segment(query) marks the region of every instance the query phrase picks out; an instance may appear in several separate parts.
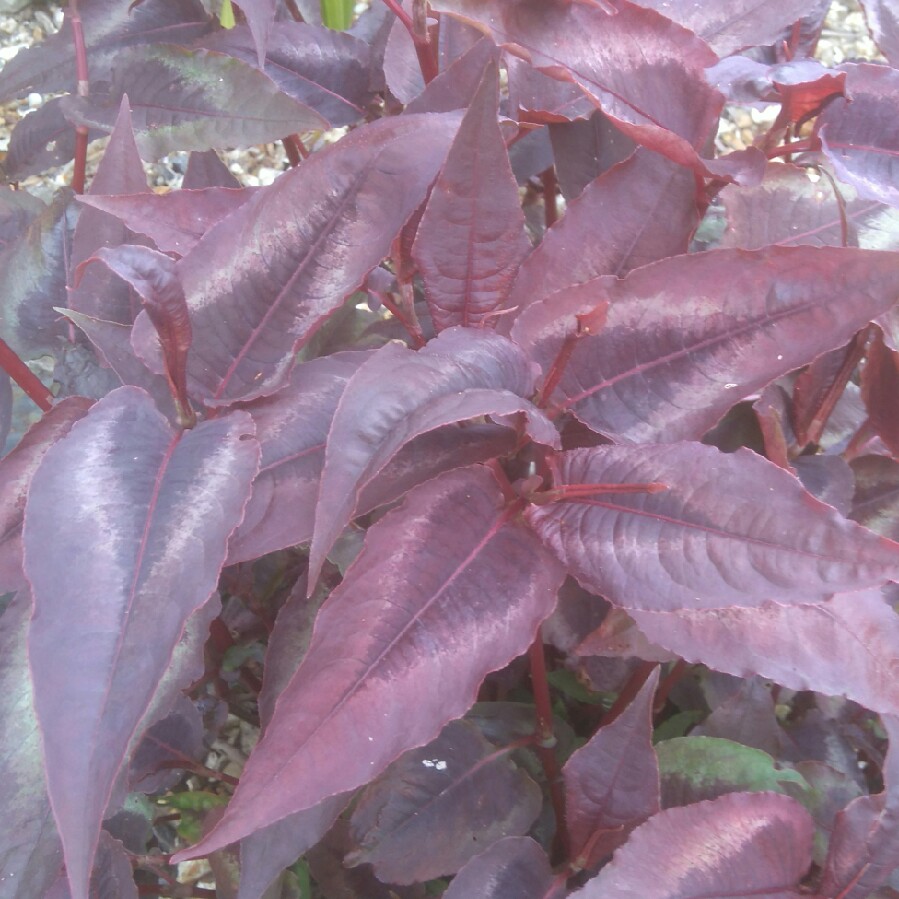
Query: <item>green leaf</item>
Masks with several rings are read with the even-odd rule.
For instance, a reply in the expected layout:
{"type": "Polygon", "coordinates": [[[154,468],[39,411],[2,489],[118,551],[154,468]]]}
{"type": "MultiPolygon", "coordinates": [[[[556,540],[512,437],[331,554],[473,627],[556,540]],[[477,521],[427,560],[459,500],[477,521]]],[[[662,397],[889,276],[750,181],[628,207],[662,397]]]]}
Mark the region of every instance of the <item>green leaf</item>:
{"type": "Polygon", "coordinates": [[[354,12],[354,0],[321,0],[321,13],[323,25],[335,30],[347,30],[352,23],[354,12]]]}
{"type": "Polygon", "coordinates": [[[235,27],[236,23],[233,8],[230,0],[222,0],[222,2],[219,14],[219,21],[222,27],[226,29],[231,29],[235,27]]]}

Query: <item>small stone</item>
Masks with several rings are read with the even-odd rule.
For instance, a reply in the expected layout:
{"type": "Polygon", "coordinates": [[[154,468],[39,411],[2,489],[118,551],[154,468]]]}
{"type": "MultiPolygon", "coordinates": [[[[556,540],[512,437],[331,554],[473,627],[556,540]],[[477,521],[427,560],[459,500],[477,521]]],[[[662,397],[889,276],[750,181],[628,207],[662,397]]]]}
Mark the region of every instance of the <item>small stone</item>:
{"type": "Polygon", "coordinates": [[[43,99],[42,95],[36,92],[28,93],[27,101],[29,108],[34,109],[42,105],[43,99]]]}

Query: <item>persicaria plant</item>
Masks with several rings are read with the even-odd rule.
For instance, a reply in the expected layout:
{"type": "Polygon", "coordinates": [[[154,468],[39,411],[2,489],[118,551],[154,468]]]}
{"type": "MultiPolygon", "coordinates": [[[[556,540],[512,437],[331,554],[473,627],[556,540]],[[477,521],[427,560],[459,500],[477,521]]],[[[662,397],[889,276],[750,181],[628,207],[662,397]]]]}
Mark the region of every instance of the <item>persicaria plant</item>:
{"type": "Polygon", "coordinates": [[[813,58],[829,0],[372,0],[345,32],[327,28],[351,10],[325,2],[248,0],[212,10],[197,0],[70,0],[63,30],[19,55],[0,74],[0,96],[55,95],[14,129],[4,166],[13,182],[73,162],[72,185],[45,202],[9,185],[0,195],[4,439],[0,464],[0,897],[446,897],[448,899],[899,896],[899,2],[864,0],[867,21],[883,57],[827,68],[813,58]],[[282,140],[290,166],[267,186],[240,186],[217,152],[282,140]],[[728,104],[770,111],[752,146],[726,152],[714,137],[728,104]],[[148,188],[143,162],[185,163],[182,186],[159,193],[148,188]],[[87,147],[108,135],[95,175],[86,177],[87,147]]]}

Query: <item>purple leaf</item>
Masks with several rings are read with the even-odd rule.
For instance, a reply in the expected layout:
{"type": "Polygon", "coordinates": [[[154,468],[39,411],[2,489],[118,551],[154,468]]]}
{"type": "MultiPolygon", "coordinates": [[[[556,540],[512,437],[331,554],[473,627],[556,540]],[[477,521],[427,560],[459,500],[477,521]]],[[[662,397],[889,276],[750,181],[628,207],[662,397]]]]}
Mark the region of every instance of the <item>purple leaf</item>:
{"type": "Polygon", "coordinates": [[[196,336],[189,368],[197,389],[207,402],[224,404],[272,393],[281,386],[293,363],[295,351],[387,255],[394,237],[424,198],[458,126],[458,114],[389,118],[358,130],[326,150],[318,152],[279,179],[276,190],[265,189],[212,230],[178,265],[196,336]]]}
{"type": "MultiPolygon", "coordinates": [[[[91,77],[94,81],[108,80],[113,60],[123,47],[160,42],[188,43],[208,32],[212,21],[199,0],[146,0],[133,7],[115,0],[93,0],[80,10],[91,77]]],[[[21,52],[4,66],[0,80],[0,97],[9,98],[30,93],[75,92],[77,87],[74,43],[70,16],[67,16],[62,28],[34,47],[21,52]]]]}
{"type": "Polygon", "coordinates": [[[733,741],[757,749],[777,757],[787,739],[777,720],[774,699],[770,687],[756,676],[743,682],[737,692],[717,706],[703,723],[691,730],[691,736],[716,737],[733,741]]]}
{"type": "Polygon", "coordinates": [[[535,441],[552,446],[559,440],[555,428],[526,397],[533,392],[532,365],[513,343],[491,332],[458,327],[444,332],[417,353],[395,343],[384,346],[362,365],[344,390],[330,427],[320,483],[310,557],[310,586],[316,581],[323,560],[356,510],[358,494],[404,446],[416,437],[445,425],[487,415],[527,414],[535,441]]]}
{"type": "Polygon", "coordinates": [[[867,345],[866,361],[861,378],[862,396],[869,415],[870,426],[883,441],[894,456],[899,455],[899,422],[896,417],[895,401],[899,391],[899,355],[885,345],[879,331],[867,345]]]}
{"type": "Polygon", "coordinates": [[[163,194],[146,193],[129,196],[125,190],[107,196],[89,195],[80,197],[79,202],[117,217],[129,230],[149,236],[162,252],[184,255],[192,249],[210,228],[246,203],[257,192],[256,188],[234,189],[214,187],[201,190],[178,190],[163,194]]]}
{"type": "Polygon", "coordinates": [[[561,220],[548,231],[542,242],[524,262],[512,289],[509,306],[521,309],[545,299],[555,292],[602,275],[624,275],[630,270],[669,256],[686,252],[690,237],[698,222],[695,194],[695,182],[690,172],[647,150],[640,150],[629,159],[611,169],[585,187],[579,197],[571,202],[561,220]]]}
{"type": "Polygon", "coordinates": [[[847,342],[856,331],[895,303],[899,254],[832,247],[799,247],[772,247],[757,251],[719,250],[667,259],[633,272],[621,282],[604,277],[560,293],[532,308],[515,322],[513,337],[547,368],[567,337],[577,334],[577,315],[602,302],[610,303],[603,329],[578,338],[554,398],[558,407],[570,409],[590,428],[622,442],[640,443],[700,438],[736,403],[782,375],[847,342]]]}
{"type": "Polygon", "coordinates": [[[849,517],[875,532],[891,539],[899,541],[899,462],[884,456],[865,456],[852,461],[851,465],[855,478],[855,493],[849,517]]]}
{"type": "Polygon", "coordinates": [[[11,451],[0,460],[0,593],[12,592],[24,587],[26,583],[22,569],[22,554],[21,531],[26,500],[33,476],[49,448],[67,434],[73,424],[86,414],[93,402],[82,397],[70,397],[61,401],[34,424],[11,451]]]}
{"type": "Polygon", "coordinates": [[[600,728],[587,744],[576,751],[565,764],[563,772],[565,786],[567,824],[573,864],[578,869],[592,868],[624,842],[632,829],[659,811],[659,767],[652,745],[652,706],[658,679],[657,667],[626,709],[609,724],[600,728]]]}
{"type": "Polygon", "coordinates": [[[71,94],[62,101],[66,115],[79,124],[109,131],[123,96],[127,94],[131,105],[136,141],[142,155],[149,159],[156,159],[176,150],[205,150],[221,146],[235,146],[271,141],[296,131],[327,128],[327,122],[314,111],[284,94],[260,71],[238,59],[202,49],[189,50],[173,45],[160,44],[126,49],[117,56],[108,93],[93,92],[88,99],[71,94]]]}
{"type": "MultiPolygon", "coordinates": [[[[561,81],[534,68],[526,62],[509,53],[506,58],[509,86],[510,107],[520,120],[535,123],[561,123],[587,119],[596,111],[596,107],[579,87],[569,81],[561,81]]],[[[630,140],[621,134],[623,141],[630,140]]]]}
{"type": "MultiPolygon", "coordinates": [[[[0,190],[0,250],[5,249],[8,244],[16,239],[45,208],[44,203],[24,190],[16,190],[4,185],[0,190]]],[[[5,164],[8,166],[8,156],[5,164]]]]}
{"type": "Polygon", "coordinates": [[[866,64],[847,64],[846,97],[835,98],[817,120],[824,152],[839,178],[854,187],[861,197],[889,204],[894,207],[899,206],[899,189],[896,185],[893,171],[894,161],[899,144],[899,129],[896,112],[899,107],[899,72],[884,65],[866,64]]]}
{"type": "Polygon", "coordinates": [[[582,585],[620,607],[658,611],[716,609],[732,606],[758,606],[766,600],[793,603],[822,601],[834,592],[879,585],[899,575],[899,546],[852,523],[807,493],[796,478],[745,448],[730,455],[700,444],[682,443],[636,447],[610,446],[570,451],[557,456],[558,473],[554,486],[600,484],[595,495],[528,508],[527,518],[582,585]],[[662,483],[667,488],[657,493],[603,493],[601,487],[630,483],[662,483]]]}
{"type": "Polygon", "coordinates": [[[701,662],[714,669],[741,677],[759,674],[789,688],[846,696],[877,712],[893,714],[899,711],[899,690],[894,672],[899,668],[899,619],[878,591],[838,595],[820,604],[787,606],[769,602],[756,609],[740,608],[687,611],[672,613],[635,611],[631,614],[647,636],[691,662],[701,662]]]}
{"type": "Polygon", "coordinates": [[[686,0],[634,0],[640,6],[656,10],[701,37],[722,58],[745,48],[775,44],[792,24],[805,16],[813,4],[807,0],[707,0],[700,4],[686,0]]]}
{"type": "Polygon", "coordinates": [[[628,3],[617,6],[611,15],[598,4],[536,4],[521,0],[438,0],[430,8],[455,15],[489,33],[499,45],[513,45],[527,53],[531,65],[561,80],[575,82],[631,138],[679,163],[708,172],[696,151],[714,129],[724,98],[705,82],[703,71],[717,59],[704,42],[655,13],[628,3]]]}
{"type": "Polygon", "coordinates": [[[888,61],[894,66],[899,64],[899,8],[895,0],[862,0],[861,4],[864,10],[867,25],[876,44],[888,61]]]}
{"type": "Polygon", "coordinates": [[[638,828],[601,874],[571,896],[581,899],[693,899],[700,896],[757,899],[786,899],[800,896],[798,884],[810,866],[813,823],[805,809],[791,798],[771,793],[732,793],[710,801],[663,811],[638,828]]]}
{"type": "Polygon", "coordinates": [[[550,899],[564,895],[554,889],[555,880],[545,851],[530,837],[508,837],[495,843],[484,852],[471,860],[461,869],[443,895],[445,899],[508,899],[513,896],[517,899],[550,899]]]}
{"type": "Polygon", "coordinates": [[[485,846],[505,836],[525,834],[541,811],[542,795],[535,782],[503,753],[497,753],[474,725],[464,721],[450,722],[432,743],[407,753],[391,765],[384,774],[364,791],[354,810],[350,823],[351,833],[359,848],[346,857],[346,865],[372,864],[379,879],[388,883],[411,884],[455,873],[485,846]]]}
{"type": "Polygon", "coordinates": [[[524,217],[520,205],[518,191],[497,120],[497,68],[491,63],[484,73],[480,87],[466,113],[422,216],[412,252],[423,279],[431,317],[437,332],[455,325],[472,327],[490,325],[492,314],[503,304],[517,269],[531,246],[524,233],[524,217]]]}
{"type": "Polygon", "coordinates": [[[225,817],[212,834],[173,860],[203,855],[334,794],[366,784],[404,751],[429,742],[445,724],[470,708],[483,677],[526,650],[541,621],[551,613],[564,572],[528,529],[511,520],[500,488],[488,470],[476,467],[448,473],[413,490],[402,505],[369,529],[363,550],[321,609],[308,653],[276,705],[274,716],[249,761],[225,817]]]}
{"type": "Polygon", "coordinates": [[[875,796],[863,796],[854,800],[836,816],[820,891],[823,896],[838,896],[842,899],[865,899],[886,882],[899,863],[899,760],[899,720],[893,715],[883,715],[881,721],[889,739],[889,748],[882,770],[885,791],[875,796]]]}
{"type": "Polygon", "coordinates": [[[82,423],[48,451],[31,484],[24,522],[25,567],[35,595],[35,611],[28,641],[51,800],[64,845],[70,883],[75,899],[84,899],[102,815],[128,745],[165,672],[187,618],[209,599],[223,562],[228,535],[240,519],[258,461],[251,420],[243,413],[233,413],[183,434],[173,431],[142,390],[123,386],[96,404],[82,423]],[[66,508],[71,526],[61,533],[57,527],[60,503],[66,508]]]}
{"type": "MultiPolygon", "coordinates": [[[[387,86],[392,94],[404,104],[408,103],[421,94],[425,86],[413,41],[407,29],[398,19],[394,19],[389,32],[384,54],[383,71],[387,86]]],[[[400,0],[400,4],[411,8],[409,0],[400,0]]]]}
{"type": "MultiPolygon", "coordinates": [[[[283,93],[317,112],[335,127],[353,124],[363,117],[376,95],[372,87],[370,49],[366,43],[348,34],[313,25],[280,21],[274,23],[268,38],[265,64],[261,68],[283,93]]],[[[202,41],[203,47],[240,59],[251,65],[256,65],[256,50],[246,28],[239,26],[231,30],[218,32],[202,41]]]]}
{"type": "Polygon", "coordinates": [[[240,188],[240,184],[214,150],[201,151],[194,151],[189,154],[187,168],[182,181],[182,190],[201,190],[209,188],[240,188]]]}
{"type": "Polygon", "coordinates": [[[275,19],[277,4],[277,0],[239,0],[238,5],[244,13],[253,42],[256,53],[256,60],[259,68],[263,68],[272,30],[275,26],[275,19]]]}
{"type": "MultiPolygon", "coordinates": [[[[406,105],[404,114],[428,112],[444,112],[469,107],[482,81],[487,65],[498,60],[500,51],[489,38],[482,37],[444,71],[440,72],[427,86],[423,92],[406,105]]],[[[441,39],[444,25],[464,27],[455,20],[447,18],[441,25],[441,39]]]]}

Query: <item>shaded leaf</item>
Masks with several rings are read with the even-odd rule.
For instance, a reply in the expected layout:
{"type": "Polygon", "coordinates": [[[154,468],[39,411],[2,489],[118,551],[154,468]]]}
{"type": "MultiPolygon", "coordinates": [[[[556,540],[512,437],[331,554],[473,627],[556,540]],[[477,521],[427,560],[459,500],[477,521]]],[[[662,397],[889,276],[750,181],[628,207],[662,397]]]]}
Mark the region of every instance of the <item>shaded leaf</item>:
{"type": "Polygon", "coordinates": [[[387,254],[392,240],[422,201],[458,126],[458,114],[385,118],[353,133],[326,150],[315,153],[300,166],[280,177],[276,190],[263,190],[211,231],[178,265],[196,336],[189,367],[195,389],[207,402],[223,404],[272,393],[281,386],[299,348],[387,254]]]}
{"type": "Polygon", "coordinates": [[[887,347],[879,331],[868,344],[866,354],[867,360],[861,375],[862,396],[868,412],[871,426],[895,456],[899,455],[899,422],[896,415],[896,399],[899,394],[899,354],[887,347]]]}
{"type": "Polygon", "coordinates": [[[692,729],[691,736],[701,736],[721,738],[763,751],[777,758],[787,738],[776,719],[775,703],[770,686],[757,677],[746,679],[734,694],[715,707],[703,723],[692,729]]]}
{"type": "Polygon", "coordinates": [[[838,595],[820,604],[786,606],[770,602],[756,609],[740,608],[687,611],[672,613],[637,611],[631,613],[645,635],[691,662],[701,662],[714,669],[741,677],[759,674],[794,690],[809,690],[849,698],[877,712],[894,714],[899,708],[896,672],[899,668],[899,622],[895,613],[884,601],[878,590],[838,595]]]}
{"type": "Polygon", "coordinates": [[[476,467],[448,473],[411,491],[403,504],[368,530],[363,550],[321,609],[307,655],[276,705],[274,716],[249,761],[225,817],[209,837],[175,857],[175,861],[204,854],[334,794],[367,783],[405,750],[428,743],[448,721],[460,716],[473,704],[478,686],[489,671],[502,667],[529,646],[541,621],[551,612],[564,573],[527,528],[510,520],[500,488],[488,470],[476,467]]]}
{"type": "Polygon", "coordinates": [[[354,809],[350,823],[351,833],[359,848],[346,858],[347,865],[372,864],[379,879],[388,883],[411,884],[455,873],[484,847],[503,837],[524,835],[540,813],[543,797],[538,785],[503,752],[497,753],[475,726],[463,721],[450,722],[436,739],[423,747],[407,753],[391,765],[379,779],[365,790],[354,809]]]}
{"type": "Polygon", "coordinates": [[[253,67],[236,58],[200,49],[188,50],[173,45],[159,44],[154,46],[129,48],[117,56],[108,93],[94,91],[89,98],[70,95],[62,100],[65,114],[77,123],[102,130],[110,130],[123,96],[127,94],[131,105],[136,143],[144,157],[153,160],[177,150],[206,150],[218,147],[234,147],[275,140],[299,130],[324,129],[328,124],[317,113],[279,91],[270,79],[253,67]]]}
{"type": "Polygon", "coordinates": [[[227,536],[239,521],[258,462],[249,418],[241,412],[207,422],[183,436],[172,430],[142,390],[124,386],[97,403],[83,422],[49,450],[31,483],[23,532],[26,573],[35,593],[35,611],[29,638],[37,710],[42,730],[49,789],[65,852],[69,879],[75,899],[84,898],[102,816],[126,749],[165,672],[187,618],[210,597],[224,559],[227,536]],[[62,502],[72,526],[59,533],[57,517],[62,502]]]}
{"type": "Polygon", "coordinates": [[[878,47],[890,63],[895,66],[899,61],[899,8],[894,0],[862,0],[861,4],[864,10],[866,21],[872,36],[878,47]]]}
{"type": "Polygon", "coordinates": [[[884,456],[865,456],[851,461],[852,470],[855,476],[855,492],[849,517],[883,536],[899,541],[899,462],[884,456]]]}
{"type": "MultiPolygon", "coordinates": [[[[720,609],[729,606],[757,606],[769,599],[784,603],[813,602],[826,599],[831,593],[882,584],[898,575],[899,545],[881,538],[843,518],[834,509],[812,498],[792,475],[744,448],[730,455],[699,444],[683,443],[640,447],[605,446],[559,454],[555,486],[600,484],[595,495],[530,507],[526,514],[532,525],[584,587],[629,610],[720,609]],[[603,493],[600,485],[666,484],[661,493],[603,493]]],[[[685,657],[680,650],[649,635],[653,640],[685,657]]]]}
{"type": "Polygon", "coordinates": [[[560,293],[532,308],[514,324],[513,337],[548,369],[566,337],[578,333],[577,316],[602,303],[610,303],[603,328],[578,338],[554,396],[557,406],[571,410],[589,427],[616,440],[636,443],[701,438],[735,403],[822,353],[845,344],[856,331],[897,301],[898,254],[830,247],[772,247],[757,251],[721,250],[670,258],[631,273],[625,280],[598,279],[560,293]]]}
{"type": "Polygon", "coordinates": [[[15,190],[8,186],[0,186],[0,251],[6,248],[9,243],[16,239],[45,208],[45,204],[36,197],[24,190],[15,190]]]}
{"type": "Polygon", "coordinates": [[[190,152],[187,167],[182,182],[182,190],[198,190],[215,187],[226,188],[240,188],[240,183],[221,160],[215,150],[195,151],[190,152]]]}
{"type": "Polygon", "coordinates": [[[416,437],[444,425],[488,415],[511,415],[522,411],[528,418],[535,441],[552,446],[559,441],[554,425],[525,397],[533,392],[531,363],[512,342],[489,331],[457,327],[443,332],[417,353],[393,342],[381,348],[357,370],[341,397],[329,430],[315,516],[315,524],[310,555],[310,584],[314,584],[324,558],[355,512],[359,493],[406,444],[416,437]]]}
{"type": "Polygon", "coordinates": [[[652,745],[652,707],[659,676],[656,668],[630,704],[609,724],[600,728],[592,738],[569,758],[562,771],[565,785],[567,823],[573,862],[577,869],[592,868],[624,842],[633,828],[659,811],[659,767],[652,745]]]}
{"type": "Polygon", "coordinates": [[[794,799],[771,793],[732,793],[710,801],[663,811],[638,828],[601,873],[573,895],[579,899],[691,899],[695,897],[758,897],[762,899],[785,899],[799,896],[798,887],[809,866],[813,824],[807,812],[794,799]]]}
{"type": "Polygon", "coordinates": [[[517,899],[548,899],[562,894],[553,890],[554,880],[548,857],[542,847],[529,837],[508,837],[495,843],[484,852],[471,860],[461,869],[443,895],[445,899],[506,899],[513,896],[517,899]]]}

